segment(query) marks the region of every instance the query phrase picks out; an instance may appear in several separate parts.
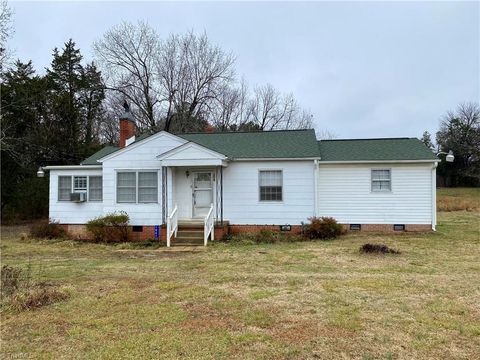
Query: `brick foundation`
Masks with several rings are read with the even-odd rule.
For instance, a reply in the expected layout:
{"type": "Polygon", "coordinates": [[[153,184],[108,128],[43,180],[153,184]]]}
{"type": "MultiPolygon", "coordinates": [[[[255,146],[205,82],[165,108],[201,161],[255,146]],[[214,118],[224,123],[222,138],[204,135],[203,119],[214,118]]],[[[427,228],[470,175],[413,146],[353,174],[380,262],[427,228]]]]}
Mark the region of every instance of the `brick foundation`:
{"type": "MultiPolygon", "coordinates": [[[[366,232],[383,232],[387,233],[391,232],[400,233],[403,231],[394,231],[394,224],[361,224],[361,230],[359,231],[366,232]]],[[[432,231],[432,224],[405,224],[405,232],[427,232],[432,231]]],[[[344,230],[353,232],[357,230],[350,230],[350,224],[342,224],[344,230]]]]}
{"type": "MultiPolygon", "coordinates": [[[[233,235],[243,233],[255,233],[261,231],[261,230],[278,231],[280,232],[280,225],[229,225],[229,233],[233,235]]],[[[300,234],[302,231],[302,225],[291,225],[291,231],[283,231],[284,233],[295,234],[300,234]]]]}
{"type": "MultiPolygon", "coordinates": [[[[214,236],[215,240],[220,240],[224,235],[228,234],[255,233],[264,230],[276,231],[280,232],[280,225],[230,225],[226,223],[222,226],[216,224],[214,236]]],[[[92,237],[88,232],[85,225],[81,224],[62,224],[61,226],[70,238],[78,240],[88,240],[92,237]]],[[[143,241],[155,238],[155,226],[143,226],[142,231],[138,232],[133,232],[131,226],[131,241],[143,241]]],[[[393,224],[361,224],[361,231],[366,232],[385,232],[383,233],[397,232],[401,233],[403,231],[394,231],[393,224]]],[[[431,224],[405,224],[405,232],[427,232],[432,231],[431,224]]],[[[291,231],[283,231],[287,234],[300,234],[302,231],[302,225],[291,225],[291,231]]],[[[160,241],[166,241],[166,226],[160,226],[160,241]]],[[[349,231],[350,224],[342,224],[344,230],[349,231]]]]}

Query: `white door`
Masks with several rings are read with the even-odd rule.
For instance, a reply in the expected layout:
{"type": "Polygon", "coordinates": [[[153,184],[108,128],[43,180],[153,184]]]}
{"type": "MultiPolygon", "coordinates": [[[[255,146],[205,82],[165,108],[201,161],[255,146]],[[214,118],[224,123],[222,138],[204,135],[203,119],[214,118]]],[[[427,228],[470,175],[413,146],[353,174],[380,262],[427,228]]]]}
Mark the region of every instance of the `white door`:
{"type": "Polygon", "coordinates": [[[192,198],[193,196],[193,217],[197,218],[201,217],[202,218],[206,216],[213,202],[213,181],[211,172],[194,172],[193,175],[192,198]]]}

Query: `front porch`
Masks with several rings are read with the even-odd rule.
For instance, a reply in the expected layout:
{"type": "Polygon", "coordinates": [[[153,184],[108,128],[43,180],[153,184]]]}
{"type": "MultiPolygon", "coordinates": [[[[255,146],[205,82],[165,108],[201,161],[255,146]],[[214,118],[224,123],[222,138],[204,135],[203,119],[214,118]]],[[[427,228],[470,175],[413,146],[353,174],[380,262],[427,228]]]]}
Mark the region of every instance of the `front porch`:
{"type": "Polygon", "coordinates": [[[207,245],[208,240],[214,240],[216,225],[223,228],[225,222],[223,215],[223,175],[224,167],[228,166],[227,160],[225,156],[193,143],[186,143],[158,157],[161,162],[162,170],[162,221],[166,226],[166,234],[167,246],[171,246],[172,238],[175,242],[189,244],[193,241],[197,244],[202,241],[203,245],[207,245]]]}

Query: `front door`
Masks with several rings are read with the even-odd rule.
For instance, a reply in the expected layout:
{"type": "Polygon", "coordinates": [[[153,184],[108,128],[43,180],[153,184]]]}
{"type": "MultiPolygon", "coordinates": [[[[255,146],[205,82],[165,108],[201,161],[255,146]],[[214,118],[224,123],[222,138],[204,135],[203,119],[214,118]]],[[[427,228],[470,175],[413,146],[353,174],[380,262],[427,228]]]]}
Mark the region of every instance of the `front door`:
{"type": "Polygon", "coordinates": [[[206,216],[213,202],[213,177],[211,172],[194,172],[193,175],[192,198],[193,196],[193,218],[202,218],[206,216]]]}

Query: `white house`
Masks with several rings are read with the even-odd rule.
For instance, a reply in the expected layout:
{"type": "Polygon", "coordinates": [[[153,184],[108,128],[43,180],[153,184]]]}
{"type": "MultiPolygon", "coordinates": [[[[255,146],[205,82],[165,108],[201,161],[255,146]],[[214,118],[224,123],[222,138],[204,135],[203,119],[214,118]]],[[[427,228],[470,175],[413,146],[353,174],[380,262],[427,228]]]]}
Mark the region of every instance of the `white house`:
{"type": "Polygon", "coordinates": [[[152,135],[135,138],[135,125],[128,111],[120,119],[120,147],[106,147],[76,166],[49,166],[44,169],[50,170],[50,218],[64,225],[70,234],[81,237],[86,236],[84,223],[96,217],[118,211],[128,212],[136,239],[159,237],[168,241],[196,235],[190,230],[178,236],[178,225],[197,228],[203,239],[219,236],[226,231],[233,233],[255,231],[263,228],[298,232],[311,216],[332,216],[349,230],[376,231],[420,231],[435,230],[436,218],[435,181],[438,158],[416,138],[329,140],[317,141],[313,130],[173,134],[163,131],[152,135]]]}

